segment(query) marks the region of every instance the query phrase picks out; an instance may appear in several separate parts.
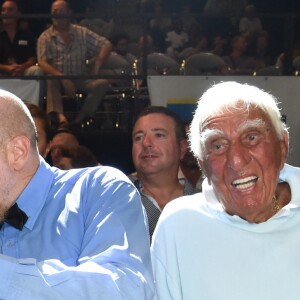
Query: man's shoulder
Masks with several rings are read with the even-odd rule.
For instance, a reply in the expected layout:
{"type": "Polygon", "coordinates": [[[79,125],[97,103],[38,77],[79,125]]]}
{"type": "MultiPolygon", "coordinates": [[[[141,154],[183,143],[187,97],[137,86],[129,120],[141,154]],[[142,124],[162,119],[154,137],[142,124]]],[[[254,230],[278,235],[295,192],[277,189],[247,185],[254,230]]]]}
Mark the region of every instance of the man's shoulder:
{"type": "Polygon", "coordinates": [[[38,39],[45,38],[49,38],[51,36],[56,34],[54,29],[52,25],[50,27],[46,29],[39,35],[38,39]]]}
{"type": "Polygon", "coordinates": [[[99,35],[97,34],[96,33],[92,31],[88,28],[79,24],[70,24],[70,31],[71,33],[84,34],[84,35],[89,34],[97,36],[99,35]]]}
{"type": "Polygon", "coordinates": [[[128,177],[120,170],[113,167],[107,166],[97,166],[95,167],[90,167],[78,169],[72,169],[67,171],[57,172],[56,180],[64,182],[67,182],[76,184],[79,179],[82,181],[88,180],[91,184],[96,181],[98,181],[102,184],[108,184],[119,181],[126,182],[132,184],[128,177]]]}

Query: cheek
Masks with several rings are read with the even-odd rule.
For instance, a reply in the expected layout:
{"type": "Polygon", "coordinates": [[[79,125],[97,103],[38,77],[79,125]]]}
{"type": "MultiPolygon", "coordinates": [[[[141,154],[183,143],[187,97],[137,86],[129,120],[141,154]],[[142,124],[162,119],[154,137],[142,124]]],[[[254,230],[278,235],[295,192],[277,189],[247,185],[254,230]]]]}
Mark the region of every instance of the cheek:
{"type": "Polygon", "coordinates": [[[133,160],[136,160],[138,156],[141,151],[141,146],[138,144],[133,144],[132,150],[132,154],[133,160]]]}
{"type": "Polygon", "coordinates": [[[257,162],[261,165],[262,169],[265,170],[271,168],[280,170],[279,169],[281,165],[282,157],[280,145],[278,144],[273,145],[269,144],[268,147],[265,147],[258,149],[257,148],[255,152],[250,152],[250,155],[254,158],[255,158],[257,162]]]}
{"type": "Polygon", "coordinates": [[[216,157],[218,158],[207,158],[206,162],[203,165],[204,171],[208,179],[218,182],[218,181],[222,180],[224,171],[225,171],[225,158],[221,157],[216,157]]]}

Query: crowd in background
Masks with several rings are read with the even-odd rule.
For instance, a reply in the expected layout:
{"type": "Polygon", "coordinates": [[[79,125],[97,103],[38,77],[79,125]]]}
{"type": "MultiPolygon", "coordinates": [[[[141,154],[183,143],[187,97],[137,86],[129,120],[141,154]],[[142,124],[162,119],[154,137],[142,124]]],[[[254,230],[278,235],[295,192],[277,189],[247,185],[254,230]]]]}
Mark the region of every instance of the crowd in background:
{"type": "MultiPolygon", "coordinates": [[[[255,69],[268,65],[275,65],[281,54],[289,48],[296,47],[299,34],[297,30],[298,18],[293,19],[294,24],[286,24],[288,13],[296,14],[300,7],[295,1],[273,1],[227,0],[217,1],[207,0],[191,1],[143,0],[137,1],[127,0],[125,1],[69,1],[75,15],[73,22],[86,27],[114,42],[119,34],[127,34],[128,50],[138,58],[141,54],[139,50],[138,43],[140,36],[144,34],[149,34],[153,41],[153,51],[165,53],[174,57],[179,62],[194,53],[208,51],[221,56],[229,56],[232,52],[233,44],[238,36],[243,36],[246,40],[241,42],[244,54],[255,59],[254,65],[255,69]],[[288,33],[292,35],[292,42],[288,42],[288,33]]],[[[46,15],[50,13],[50,8],[52,1],[37,2],[32,5],[31,1],[21,1],[21,11],[25,14],[38,14],[42,17],[28,18],[22,21],[22,25],[30,28],[36,38],[51,24],[51,17],[46,15]]]]}
{"type": "MultiPolygon", "coordinates": [[[[283,70],[287,61],[298,56],[300,51],[297,29],[290,32],[292,39],[291,44],[287,43],[284,14],[279,18],[279,13],[297,12],[297,3],[287,1],[284,6],[280,1],[267,3],[267,2],[240,0],[172,1],[160,0],[128,1],[90,1],[84,2],[70,1],[72,12],[69,22],[86,28],[96,34],[89,38],[97,40],[97,48],[109,44],[108,50],[124,58],[130,67],[147,54],[160,53],[170,58],[180,65],[190,57],[198,53],[210,53],[219,57],[223,60],[226,67],[221,70],[222,74],[247,75],[252,75],[258,70],[268,66],[275,66],[283,70]],[[286,51],[287,46],[292,46],[290,52],[286,51]],[[273,14],[267,18],[266,12],[273,14]],[[96,35],[102,37],[98,41],[96,35]]],[[[8,39],[11,29],[17,22],[19,29],[26,33],[26,38],[30,37],[30,50],[27,55],[29,58],[19,62],[4,61],[5,49],[0,49],[3,53],[0,63],[0,72],[10,76],[29,75],[42,75],[41,70],[36,70],[35,62],[38,62],[45,74],[56,75],[68,75],[67,71],[59,73],[50,71],[49,65],[43,66],[46,59],[46,51],[40,50],[38,56],[33,50],[39,40],[39,45],[43,45],[42,39],[52,26],[53,16],[50,8],[53,1],[38,2],[33,5],[29,1],[17,2],[19,9],[18,13],[30,14],[31,16],[12,19],[2,18],[2,39],[8,39]],[[3,34],[6,30],[8,38],[3,34]],[[35,70],[31,74],[28,70],[35,70]]],[[[68,116],[64,114],[61,101],[58,109],[45,107],[51,103],[48,93],[45,102],[40,107],[47,116],[49,126],[55,129],[50,136],[46,127],[47,141],[52,140],[52,149],[46,147],[41,153],[54,164],[62,168],[71,168],[78,159],[83,165],[98,164],[97,158],[79,143],[67,142],[61,143],[72,147],[72,151],[68,149],[63,149],[54,142],[61,134],[69,137],[75,133],[78,128],[71,124],[66,130],[66,124],[74,120],[67,120],[68,116]],[[65,129],[57,134],[58,126],[53,124],[58,121],[58,116],[66,116],[62,124],[65,129]],[[78,156],[85,157],[79,160],[78,156]]],[[[109,80],[104,82],[105,86],[101,93],[125,84],[119,80],[109,80]]],[[[64,78],[63,85],[66,94],[75,94],[75,89],[71,82],[64,78]]],[[[101,101],[101,109],[108,114],[112,109],[112,101],[101,101]]],[[[95,108],[90,113],[89,117],[98,109],[100,96],[100,92],[96,89],[96,97],[98,102],[93,104],[95,108]]],[[[77,116],[79,126],[86,119],[87,112],[81,117],[80,112],[77,116]]],[[[111,129],[111,122],[109,118],[101,129],[111,129]]],[[[2,15],[15,12],[6,10],[2,7],[2,15]]],[[[296,28],[297,17],[292,25],[296,28]]],[[[80,76],[81,71],[73,73],[80,76]]],[[[146,83],[141,81],[140,86],[146,83]]],[[[133,84],[126,82],[127,86],[133,84]]],[[[59,97],[55,96],[55,102],[59,97]]],[[[49,91],[49,80],[47,87],[49,91]]]]}

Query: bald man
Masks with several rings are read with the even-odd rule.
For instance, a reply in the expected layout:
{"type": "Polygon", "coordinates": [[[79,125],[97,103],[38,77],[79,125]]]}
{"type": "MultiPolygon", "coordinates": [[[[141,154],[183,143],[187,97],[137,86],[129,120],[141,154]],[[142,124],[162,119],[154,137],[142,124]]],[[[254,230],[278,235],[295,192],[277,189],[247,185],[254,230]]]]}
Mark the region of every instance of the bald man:
{"type": "Polygon", "coordinates": [[[64,171],[48,165],[38,153],[36,129],[32,118],[25,104],[13,94],[0,90],[0,209],[0,299],[7,299],[103,299],[152,299],[154,291],[149,251],[149,240],[147,236],[147,223],[138,192],[126,176],[118,170],[108,167],[97,167],[64,171]],[[131,223],[134,216],[135,223],[131,223]]]}

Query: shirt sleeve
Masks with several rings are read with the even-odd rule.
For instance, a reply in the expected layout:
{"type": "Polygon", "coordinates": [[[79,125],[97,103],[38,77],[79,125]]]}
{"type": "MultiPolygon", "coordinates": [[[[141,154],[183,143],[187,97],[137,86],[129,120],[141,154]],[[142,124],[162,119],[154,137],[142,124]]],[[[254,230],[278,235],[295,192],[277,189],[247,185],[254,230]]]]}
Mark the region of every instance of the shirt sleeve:
{"type": "Polygon", "coordinates": [[[103,201],[97,201],[93,194],[99,194],[100,188],[89,187],[91,196],[86,201],[83,214],[85,219],[85,232],[82,243],[82,247],[80,255],[75,266],[68,266],[58,260],[52,259],[39,262],[31,258],[17,259],[6,256],[0,254],[0,299],[73,299],[103,299],[107,300],[130,299],[153,299],[154,290],[146,218],[137,190],[129,183],[121,181],[112,183],[105,191],[106,195],[101,195],[107,200],[103,201]]]}
{"type": "Polygon", "coordinates": [[[39,37],[37,41],[37,59],[39,63],[42,60],[48,61],[47,60],[49,56],[49,53],[47,53],[47,40],[48,40],[46,35],[44,31],[39,37]]]}
{"type": "Polygon", "coordinates": [[[110,43],[109,40],[102,36],[101,36],[94,32],[88,29],[83,27],[82,30],[84,30],[85,34],[85,38],[87,50],[87,56],[90,57],[95,57],[99,52],[103,46],[110,43]]]}

